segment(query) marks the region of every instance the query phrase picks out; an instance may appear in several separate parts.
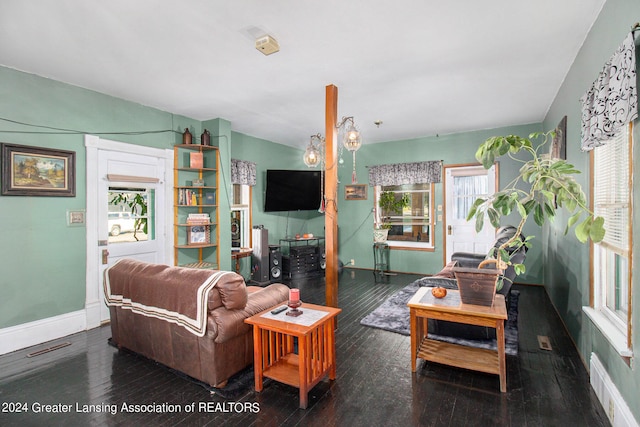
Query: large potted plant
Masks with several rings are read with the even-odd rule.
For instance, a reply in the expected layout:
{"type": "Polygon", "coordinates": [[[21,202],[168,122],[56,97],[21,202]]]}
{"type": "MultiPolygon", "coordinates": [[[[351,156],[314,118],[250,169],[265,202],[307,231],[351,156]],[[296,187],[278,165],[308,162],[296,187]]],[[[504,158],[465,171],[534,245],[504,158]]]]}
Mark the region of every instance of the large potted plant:
{"type": "MultiPolygon", "coordinates": [[[[508,253],[513,253],[523,246],[529,247],[534,236],[522,237],[522,230],[528,218],[532,216],[537,225],[542,226],[548,221],[554,221],[559,210],[566,209],[569,215],[565,227],[565,234],[575,225],[574,231],[578,240],[583,243],[590,239],[596,243],[604,239],[604,219],[596,216],[589,210],[584,192],[573,176],[581,172],[565,160],[549,157],[547,145],[556,132],[551,131],[544,133],[534,133],[525,138],[514,135],[491,137],[482,143],[476,153],[476,158],[486,169],[490,168],[498,157],[507,155],[515,162],[523,163],[517,176],[500,191],[489,196],[477,199],[468,213],[467,220],[475,219],[476,232],[482,230],[486,217],[494,228],[500,227],[501,218],[515,212],[519,217],[516,233],[491,253],[498,270],[512,265],[517,276],[525,272],[525,264],[512,264],[508,253]],[[534,146],[532,140],[542,140],[539,144],[534,146]]],[[[496,289],[501,289],[502,282],[496,278],[496,289]]]]}
{"type": "Polygon", "coordinates": [[[374,242],[385,242],[387,239],[388,233],[391,226],[391,216],[394,214],[401,214],[404,208],[408,207],[410,203],[410,197],[408,193],[404,193],[400,196],[398,193],[390,191],[382,191],[379,197],[378,204],[381,210],[380,215],[381,223],[374,230],[374,242]]]}

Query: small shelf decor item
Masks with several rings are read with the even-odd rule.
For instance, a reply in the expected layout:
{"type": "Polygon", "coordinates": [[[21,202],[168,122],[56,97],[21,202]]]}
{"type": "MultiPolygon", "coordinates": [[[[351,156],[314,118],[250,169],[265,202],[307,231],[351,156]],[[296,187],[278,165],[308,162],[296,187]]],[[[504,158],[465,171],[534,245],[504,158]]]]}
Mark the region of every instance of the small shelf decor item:
{"type": "Polygon", "coordinates": [[[304,313],[298,309],[302,304],[300,300],[300,290],[296,288],[289,289],[289,294],[288,307],[292,309],[285,314],[289,316],[296,317],[304,313]]]}
{"type": "Polygon", "coordinates": [[[190,165],[189,167],[193,169],[199,169],[203,168],[203,153],[201,152],[193,152],[189,154],[190,160],[190,165]]]}
{"type": "Polygon", "coordinates": [[[183,132],[182,143],[186,145],[193,143],[192,142],[192,135],[189,130],[190,129],[185,129],[184,134],[183,132]]]}
{"type": "Polygon", "coordinates": [[[75,151],[69,151],[2,143],[1,147],[2,155],[2,195],[33,196],[54,196],[75,197],[75,151]]]}
{"type": "Polygon", "coordinates": [[[188,239],[187,240],[189,245],[195,245],[210,244],[210,227],[207,225],[192,225],[187,228],[188,239]]]}
{"type": "Polygon", "coordinates": [[[204,129],[204,131],[201,135],[201,145],[207,146],[211,146],[210,139],[211,136],[210,133],[207,129],[204,129]]]}

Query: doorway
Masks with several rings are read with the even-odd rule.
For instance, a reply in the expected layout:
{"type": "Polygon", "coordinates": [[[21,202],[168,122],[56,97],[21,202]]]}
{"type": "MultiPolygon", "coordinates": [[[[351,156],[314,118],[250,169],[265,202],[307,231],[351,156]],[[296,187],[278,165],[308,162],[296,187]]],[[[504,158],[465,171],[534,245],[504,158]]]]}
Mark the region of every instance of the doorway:
{"type": "Polygon", "coordinates": [[[104,270],[122,258],[131,258],[149,262],[171,264],[170,257],[173,237],[171,216],[172,176],[165,171],[172,169],[173,151],[140,146],[102,139],[94,136],[85,136],[85,143],[87,154],[87,296],[86,300],[87,328],[95,327],[109,320],[109,309],[104,303],[102,287],[104,270]]]}
{"type": "Polygon", "coordinates": [[[496,192],[498,180],[497,165],[493,165],[489,170],[480,165],[472,165],[470,166],[445,166],[445,196],[446,200],[445,207],[445,263],[451,261],[451,255],[455,252],[487,253],[495,238],[495,230],[487,220],[484,224],[484,228],[479,232],[475,232],[475,221],[467,221],[466,217],[475,200],[479,197],[485,197],[496,192]]]}

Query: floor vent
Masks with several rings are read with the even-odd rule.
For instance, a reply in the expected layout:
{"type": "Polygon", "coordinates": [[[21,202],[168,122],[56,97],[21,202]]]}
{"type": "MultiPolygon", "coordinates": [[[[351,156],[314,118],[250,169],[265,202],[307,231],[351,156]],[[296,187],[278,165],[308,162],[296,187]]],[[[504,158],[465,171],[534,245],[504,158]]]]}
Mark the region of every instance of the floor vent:
{"type": "Polygon", "coordinates": [[[71,345],[71,343],[69,342],[65,342],[56,345],[27,354],[27,357],[31,358],[37,356],[63,348],[71,345]]]}
{"type": "Polygon", "coordinates": [[[537,337],[539,345],[539,348],[543,350],[552,351],[552,347],[548,336],[542,336],[538,335],[537,337]]]}

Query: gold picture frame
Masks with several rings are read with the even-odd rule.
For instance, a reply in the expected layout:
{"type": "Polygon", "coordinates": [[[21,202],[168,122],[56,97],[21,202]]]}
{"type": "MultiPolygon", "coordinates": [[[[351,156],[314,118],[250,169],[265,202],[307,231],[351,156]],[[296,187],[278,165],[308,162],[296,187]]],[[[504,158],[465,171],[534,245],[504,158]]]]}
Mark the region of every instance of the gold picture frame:
{"type": "Polygon", "coordinates": [[[75,151],[70,151],[2,143],[1,147],[2,157],[2,195],[27,196],[52,196],[75,197],[76,188],[75,175],[75,151]]]}
{"type": "Polygon", "coordinates": [[[345,200],[367,200],[368,194],[367,184],[353,184],[351,185],[345,185],[345,200]]]}

